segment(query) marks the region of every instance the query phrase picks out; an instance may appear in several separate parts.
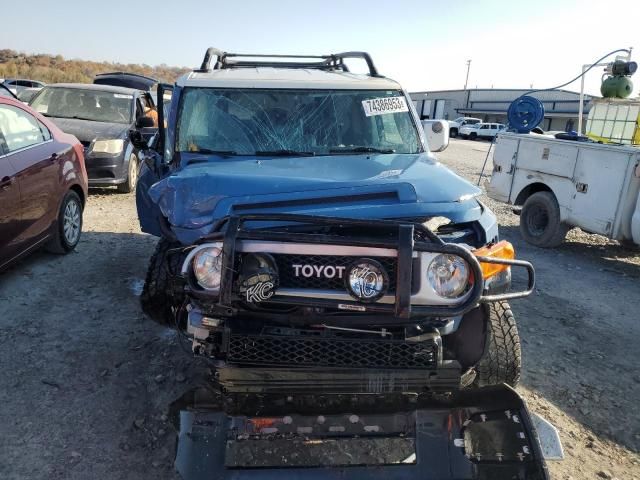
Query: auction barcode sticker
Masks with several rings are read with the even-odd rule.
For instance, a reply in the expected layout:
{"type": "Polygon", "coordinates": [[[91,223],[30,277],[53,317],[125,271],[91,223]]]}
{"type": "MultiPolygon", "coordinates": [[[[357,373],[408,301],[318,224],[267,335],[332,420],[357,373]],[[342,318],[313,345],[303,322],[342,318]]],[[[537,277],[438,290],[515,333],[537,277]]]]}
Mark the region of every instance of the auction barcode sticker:
{"type": "Polygon", "coordinates": [[[362,101],[363,108],[367,117],[371,116],[402,112],[408,112],[408,107],[405,98],[399,96],[397,97],[387,97],[370,99],[362,101]]]}

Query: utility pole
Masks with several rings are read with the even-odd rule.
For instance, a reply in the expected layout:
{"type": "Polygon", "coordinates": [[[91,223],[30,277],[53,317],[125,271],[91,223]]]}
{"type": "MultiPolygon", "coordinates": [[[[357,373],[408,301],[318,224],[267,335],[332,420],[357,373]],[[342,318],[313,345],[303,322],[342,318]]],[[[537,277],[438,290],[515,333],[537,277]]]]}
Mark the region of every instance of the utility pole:
{"type": "Polygon", "coordinates": [[[467,68],[466,77],[464,86],[464,90],[468,89],[467,88],[469,73],[470,69],[471,59],[470,59],[466,61],[467,68]]]}

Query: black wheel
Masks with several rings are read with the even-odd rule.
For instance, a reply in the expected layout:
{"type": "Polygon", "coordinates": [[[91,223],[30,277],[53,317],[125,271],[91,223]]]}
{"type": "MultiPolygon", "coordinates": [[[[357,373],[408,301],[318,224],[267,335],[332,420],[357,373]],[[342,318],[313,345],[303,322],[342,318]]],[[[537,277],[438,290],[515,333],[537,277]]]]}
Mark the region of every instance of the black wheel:
{"type": "Polygon", "coordinates": [[[476,140],[478,136],[477,135],[476,133],[472,132],[469,136],[470,139],[472,140],[476,140]]]}
{"type": "Polygon", "coordinates": [[[47,250],[53,253],[65,254],[71,252],[78,244],[81,237],[83,208],[82,202],[78,194],[73,191],[68,191],[61,204],[58,217],[55,234],[46,246],[47,250]]]}
{"type": "Polygon", "coordinates": [[[184,295],[173,291],[171,277],[180,271],[185,255],[174,249],[179,248],[179,244],[172,243],[162,238],[158,243],[150,261],[140,300],[143,312],[152,320],[162,325],[176,327],[175,311],[181,304],[184,299],[184,295]]]}
{"type": "Polygon", "coordinates": [[[558,246],[563,242],[570,227],[560,221],[560,210],[555,196],[550,192],[545,191],[535,193],[528,198],[525,202],[520,215],[520,231],[524,239],[529,243],[536,246],[544,248],[550,248],[558,246]]]}
{"type": "Polygon", "coordinates": [[[456,128],[452,128],[450,131],[450,138],[456,138],[458,135],[458,129],[456,128]]]}
{"type": "Polygon", "coordinates": [[[134,191],[136,187],[138,177],[139,167],[139,162],[137,156],[133,153],[132,153],[129,160],[128,173],[126,181],[124,183],[117,185],[118,192],[123,193],[130,193],[134,191]]]}
{"type": "Polygon", "coordinates": [[[487,341],[484,354],[480,361],[475,367],[475,378],[471,386],[478,387],[505,383],[514,387],[518,384],[521,373],[521,344],[514,316],[507,301],[488,303],[489,321],[487,327],[487,341]]]}

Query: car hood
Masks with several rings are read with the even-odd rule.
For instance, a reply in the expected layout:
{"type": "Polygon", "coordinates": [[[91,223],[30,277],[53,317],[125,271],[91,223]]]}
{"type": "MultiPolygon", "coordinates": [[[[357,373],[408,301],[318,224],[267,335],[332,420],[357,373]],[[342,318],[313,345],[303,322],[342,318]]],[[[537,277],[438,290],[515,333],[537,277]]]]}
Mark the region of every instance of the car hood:
{"type": "Polygon", "coordinates": [[[64,132],[73,135],[82,142],[90,142],[97,138],[104,139],[109,139],[124,138],[130,126],[126,124],[101,122],[66,118],[49,117],[50,120],[64,132]]]}
{"type": "Polygon", "coordinates": [[[149,190],[150,199],[156,203],[182,241],[192,241],[199,236],[208,232],[212,223],[227,215],[249,213],[291,213],[352,218],[421,218],[435,216],[446,216],[455,222],[472,221],[480,215],[481,208],[475,198],[481,190],[454,174],[427,154],[406,155],[342,155],[293,158],[232,157],[206,161],[201,157],[182,158],[183,162],[204,161],[190,164],[153,185],[149,190]]]}

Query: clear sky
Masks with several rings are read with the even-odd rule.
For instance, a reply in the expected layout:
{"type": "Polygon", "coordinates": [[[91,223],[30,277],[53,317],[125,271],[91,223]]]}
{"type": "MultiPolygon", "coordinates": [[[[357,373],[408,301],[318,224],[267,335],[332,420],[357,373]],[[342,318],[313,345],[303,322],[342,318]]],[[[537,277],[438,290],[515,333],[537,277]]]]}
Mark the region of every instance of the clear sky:
{"type": "MultiPolygon", "coordinates": [[[[3,0],[0,16],[0,47],[32,53],[60,54],[69,58],[195,67],[200,63],[206,47],[213,46],[227,51],[261,53],[298,53],[319,54],[351,50],[364,50],[371,53],[380,73],[400,81],[409,91],[463,88],[467,59],[472,59],[469,88],[551,87],[577,76],[583,65],[614,49],[636,47],[635,57],[640,61],[640,0],[581,1],[573,0],[439,0],[354,1],[344,0],[283,0],[275,1],[233,0],[225,1],[157,0],[144,3],[130,0],[34,0],[24,3],[13,0],[3,0]]],[[[587,76],[587,92],[598,93],[600,81],[600,71],[587,76]]],[[[568,89],[580,90],[578,81],[568,89]]],[[[640,87],[639,72],[634,82],[640,87]]]]}

